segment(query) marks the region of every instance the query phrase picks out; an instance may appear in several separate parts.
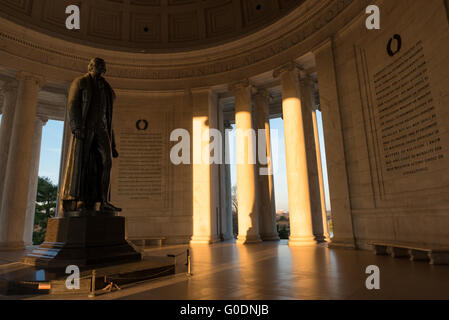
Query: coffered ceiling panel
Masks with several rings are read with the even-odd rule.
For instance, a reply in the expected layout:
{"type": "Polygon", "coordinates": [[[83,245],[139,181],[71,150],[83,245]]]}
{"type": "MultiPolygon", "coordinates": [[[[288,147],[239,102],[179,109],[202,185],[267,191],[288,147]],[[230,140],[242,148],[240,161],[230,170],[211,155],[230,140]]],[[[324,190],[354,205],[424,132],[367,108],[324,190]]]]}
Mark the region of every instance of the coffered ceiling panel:
{"type": "Polygon", "coordinates": [[[123,51],[146,52],[167,52],[186,51],[209,47],[237,39],[268,26],[302,4],[305,0],[94,0],[0,0],[0,15],[15,22],[41,32],[91,46],[123,51]],[[81,30],[66,30],[65,23],[67,16],[64,9],[69,5],[79,5],[81,13],[81,30]]]}

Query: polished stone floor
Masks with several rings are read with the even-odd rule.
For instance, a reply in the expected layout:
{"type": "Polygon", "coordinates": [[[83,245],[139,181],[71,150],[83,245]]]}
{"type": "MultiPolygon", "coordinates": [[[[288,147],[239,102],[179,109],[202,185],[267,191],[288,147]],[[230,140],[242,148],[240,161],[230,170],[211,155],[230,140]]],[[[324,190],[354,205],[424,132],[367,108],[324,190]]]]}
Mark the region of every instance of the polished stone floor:
{"type": "MultiPolygon", "coordinates": [[[[433,266],[423,262],[411,262],[406,259],[396,259],[386,256],[375,256],[372,252],[341,249],[330,249],[326,247],[306,247],[290,248],[285,241],[278,243],[265,243],[254,245],[238,246],[233,243],[221,243],[210,246],[195,246],[191,247],[193,277],[186,277],[181,272],[178,276],[136,285],[122,290],[99,296],[94,299],[107,299],[215,299],[224,300],[253,299],[257,300],[286,299],[449,299],[449,266],[433,266]],[[380,290],[367,290],[365,285],[366,277],[365,270],[368,265],[377,265],[380,269],[380,290]]],[[[169,253],[183,252],[187,247],[179,246],[146,251],[146,255],[165,255],[169,253]]],[[[87,299],[86,296],[55,296],[21,297],[25,299],[87,299]]],[[[185,255],[178,258],[178,268],[184,268],[185,255]]]]}

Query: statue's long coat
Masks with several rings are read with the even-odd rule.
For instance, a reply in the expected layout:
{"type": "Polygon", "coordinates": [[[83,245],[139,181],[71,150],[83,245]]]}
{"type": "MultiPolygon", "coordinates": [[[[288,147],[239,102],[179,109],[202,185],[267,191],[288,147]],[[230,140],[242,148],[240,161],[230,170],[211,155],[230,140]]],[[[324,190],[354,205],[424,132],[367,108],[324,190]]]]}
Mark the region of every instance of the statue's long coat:
{"type": "MultiPolygon", "coordinates": [[[[79,140],[72,134],[68,151],[67,161],[65,170],[62,194],[62,200],[73,200],[84,201],[88,200],[97,202],[101,201],[101,198],[99,185],[98,166],[101,166],[101,162],[95,154],[90,153],[91,147],[86,141],[93,141],[90,139],[85,139],[79,140]]],[[[88,131],[88,124],[91,119],[87,119],[88,111],[92,100],[93,88],[93,80],[89,73],[74,80],[71,85],[68,97],[68,114],[70,122],[70,128],[72,133],[76,129],[80,129],[85,136],[93,133],[88,131]]],[[[113,149],[115,149],[114,135],[112,129],[112,120],[113,104],[115,97],[114,92],[109,84],[103,78],[107,109],[107,116],[108,132],[113,149]]]]}

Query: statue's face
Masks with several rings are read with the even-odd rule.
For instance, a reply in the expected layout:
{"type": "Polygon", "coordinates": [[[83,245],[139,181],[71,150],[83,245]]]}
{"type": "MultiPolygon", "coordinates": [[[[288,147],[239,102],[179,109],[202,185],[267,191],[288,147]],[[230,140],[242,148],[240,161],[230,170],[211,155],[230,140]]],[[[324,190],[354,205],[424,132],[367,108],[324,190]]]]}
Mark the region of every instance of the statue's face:
{"type": "Polygon", "coordinates": [[[91,61],[89,65],[89,73],[93,76],[99,76],[105,73],[106,71],[106,66],[104,62],[96,59],[95,59],[91,61]]]}

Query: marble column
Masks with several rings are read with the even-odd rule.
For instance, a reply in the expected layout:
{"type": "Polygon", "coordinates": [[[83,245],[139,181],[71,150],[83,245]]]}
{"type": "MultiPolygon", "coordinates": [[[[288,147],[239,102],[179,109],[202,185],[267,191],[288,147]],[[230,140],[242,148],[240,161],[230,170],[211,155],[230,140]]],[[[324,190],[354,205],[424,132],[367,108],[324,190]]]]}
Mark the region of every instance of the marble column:
{"type": "Polygon", "coordinates": [[[229,141],[229,132],[232,128],[229,122],[225,122],[225,126],[224,127],[225,131],[224,135],[225,139],[225,158],[224,156],[225,162],[224,166],[225,174],[225,186],[226,190],[225,194],[226,200],[225,198],[226,204],[226,213],[225,218],[227,227],[227,231],[225,235],[225,240],[234,239],[233,220],[232,211],[232,190],[231,175],[230,156],[229,152],[230,148],[229,141]]]}
{"type": "MultiPolygon", "coordinates": [[[[3,85],[2,89],[3,97],[3,108],[1,124],[0,131],[0,209],[1,211],[1,206],[3,193],[4,189],[4,183],[6,175],[7,164],[9,152],[11,138],[13,126],[14,116],[16,105],[18,87],[18,83],[15,79],[3,85]]],[[[2,216],[0,211],[0,218],[2,216]]]]}
{"type": "Polygon", "coordinates": [[[229,121],[224,120],[223,105],[219,103],[219,129],[223,137],[222,142],[223,146],[222,150],[222,154],[223,164],[220,165],[220,197],[221,217],[222,235],[221,233],[222,240],[229,240],[234,238],[233,232],[232,215],[232,205],[231,184],[230,177],[229,144],[229,139],[227,135],[227,130],[231,129],[229,121]]]}
{"type": "Polygon", "coordinates": [[[317,162],[318,174],[320,193],[320,198],[322,218],[323,228],[323,240],[330,243],[330,236],[328,228],[327,215],[326,205],[325,201],[324,180],[323,175],[321,155],[321,149],[319,137],[317,117],[317,113],[318,109],[315,108],[312,113],[314,131],[315,145],[317,162]]]}
{"type": "Polygon", "coordinates": [[[32,245],[32,237],[34,228],[34,224],[36,201],[37,192],[38,184],[38,176],[41,151],[42,131],[43,127],[47,123],[48,119],[42,116],[38,116],[35,120],[35,130],[32,151],[31,166],[29,184],[27,205],[25,223],[24,240],[25,246],[32,245]]]}
{"type": "Polygon", "coordinates": [[[303,118],[307,155],[307,159],[309,183],[310,196],[312,216],[313,233],[316,241],[323,242],[327,239],[324,234],[323,221],[323,212],[321,192],[318,163],[317,154],[318,156],[316,141],[314,119],[315,108],[313,91],[313,81],[306,74],[300,73],[300,90],[302,97],[303,109],[303,118]]]}
{"type": "Polygon", "coordinates": [[[185,105],[190,105],[193,111],[193,128],[192,143],[193,165],[193,233],[190,244],[209,244],[219,241],[218,228],[218,197],[217,193],[218,185],[218,164],[211,164],[211,153],[209,150],[210,138],[212,134],[212,129],[217,128],[217,110],[216,106],[213,102],[213,98],[211,90],[196,90],[192,92],[186,92],[186,101],[185,105]]]}
{"type": "Polygon", "coordinates": [[[5,181],[1,212],[2,213],[0,239],[0,249],[24,249],[24,235],[29,185],[30,181],[31,164],[35,125],[38,93],[44,82],[43,78],[27,73],[23,72],[18,75],[19,85],[10,146],[5,181]]]}
{"type": "Polygon", "coordinates": [[[338,90],[334,53],[334,47],[333,40],[330,39],[314,51],[315,56],[320,98],[320,105],[322,109],[322,116],[324,137],[326,144],[327,167],[333,227],[333,237],[330,246],[354,248],[355,242],[349,189],[348,180],[348,174],[346,164],[344,139],[338,90]]]}
{"type": "Polygon", "coordinates": [[[280,239],[277,231],[276,218],[276,210],[274,192],[274,186],[272,165],[271,148],[270,128],[269,119],[269,93],[265,90],[258,90],[254,97],[255,126],[257,130],[265,130],[265,134],[262,138],[258,133],[258,139],[264,139],[263,144],[259,140],[258,147],[263,147],[263,151],[258,149],[258,166],[259,171],[258,178],[259,191],[260,217],[260,236],[263,241],[277,241],[280,239]],[[262,155],[266,158],[266,163],[260,163],[260,156],[262,155]],[[264,170],[267,174],[261,174],[260,169],[264,170]]]}
{"type": "Polygon", "coordinates": [[[256,243],[261,241],[259,234],[259,210],[256,195],[257,185],[256,170],[256,136],[253,125],[253,117],[251,93],[251,87],[248,81],[244,81],[231,85],[229,89],[235,93],[235,100],[236,143],[237,173],[237,190],[238,212],[238,226],[239,232],[236,244],[256,243]]]}
{"type": "Polygon", "coordinates": [[[274,77],[281,79],[283,103],[283,111],[286,157],[290,229],[289,246],[304,246],[316,244],[313,233],[308,172],[306,144],[304,128],[303,111],[304,107],[300,98],[301,96],[299,86],[298,69],[295,63],[291,62],[274,71],[274,77]]]}
{"type": "Polygon", "coordinates": [[[70,145],[72,134],[70,128],[70,123],[68,118],[68,114],[66,111],[65,115],[64,126],[63,131],[62,142],[60,162],[60,166],[58,184],[58,191],[56,213],[56,217],[62,217],[63,215],[62,201],[60,201],[61,198],[62,188],[64,180],[68,154],[68,149],[70,145]]]}

